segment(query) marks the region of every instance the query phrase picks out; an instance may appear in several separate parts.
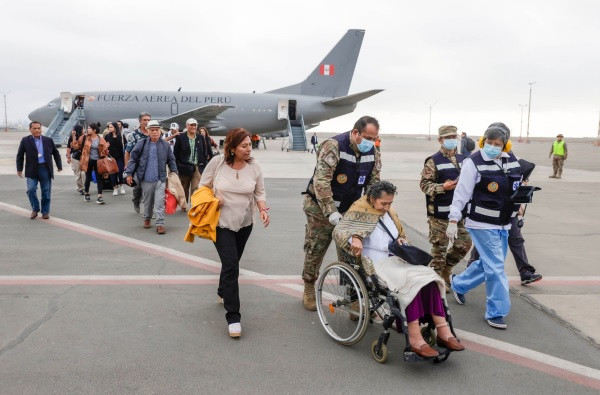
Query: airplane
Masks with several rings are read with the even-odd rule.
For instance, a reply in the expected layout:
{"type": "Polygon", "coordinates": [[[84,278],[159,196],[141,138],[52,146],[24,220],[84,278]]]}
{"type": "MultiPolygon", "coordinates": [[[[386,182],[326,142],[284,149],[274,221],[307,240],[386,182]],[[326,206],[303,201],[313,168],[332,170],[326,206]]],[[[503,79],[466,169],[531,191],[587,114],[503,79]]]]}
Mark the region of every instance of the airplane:
{"type": "Polygon", "coordinates": [[[261,134],[277,131],[287,130],[294,142],[306,144],[305,130],[317,126],[323,121],[353,112],[358,102],[383,91],[383,89],[376,89],[348,95],[356,64],[365,32],[361,29],[350,29],[303,82],[262,93],[185,92],[180,90],[176,91],[91,91],[76,93],[63,92],[60,97],[52,100],[45,106],[32,111],[28,119],[38,121],[47,128],[46,135],[52,137],[57,145],[64,144],[76,122],[83,125],[99,121],[103,125],[114,120],[135,119],[142,112],[147,112],[167,130],[173,121],[183,126],[188,118],[195,118],[201,126],[208,128],[211,135],[224,135],[233,127],[243,127],[252,133],[261,134]]]}

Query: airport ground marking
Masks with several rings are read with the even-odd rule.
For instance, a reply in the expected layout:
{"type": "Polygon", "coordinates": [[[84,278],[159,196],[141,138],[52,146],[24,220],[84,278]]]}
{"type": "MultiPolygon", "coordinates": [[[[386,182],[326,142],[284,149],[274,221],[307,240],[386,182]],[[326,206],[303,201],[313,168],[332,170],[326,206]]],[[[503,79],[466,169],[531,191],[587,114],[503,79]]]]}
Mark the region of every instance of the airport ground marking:
{"type": "MultiPolygon", "coordinates": [[[[532,350],[462,330],[456,329],[458,336],[463,339],[469,350],[474,351],[545,373],[591,388],[600,390],[600,370],[594,369],[532,350]]],[[[109,285],[172,284],[176,285],[195,284],[218,284],[218,275],[85,275],[75,276],[63,275],[61,276],[0,276],[0,285],[71,285],[75,284],[88,285],[109,285]]],[[[53,217],[45,222],[67,229],[117,243],[124,246],[167,258],[184,264],[215,273],[220,273],[220,263],[168,248],[70,221],[53,217]]],[[[302,284],[300,276],[265,275],[245,269],[240,269],[240,284],[252,284],[302,299],[302,284]]],[[[28,217],[30,213],[28,210],[0,201],[0,208],[21,216],[28,217]]],[[[561,277],[561,284],[569,277],[561,277]]],[[[577,281],[582,281],[580,276],[577,281]]]]}

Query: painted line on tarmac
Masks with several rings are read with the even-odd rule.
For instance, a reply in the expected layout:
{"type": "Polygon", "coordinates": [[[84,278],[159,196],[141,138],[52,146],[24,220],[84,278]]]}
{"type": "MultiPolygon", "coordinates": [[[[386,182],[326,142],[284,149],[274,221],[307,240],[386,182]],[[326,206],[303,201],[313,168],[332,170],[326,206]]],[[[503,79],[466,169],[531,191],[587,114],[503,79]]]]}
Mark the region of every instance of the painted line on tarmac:
{"type": "MultiPolygon", "coordinates": [[[[600,390],[600,371],[518,346],[462,330],[456,329],[458,335],[463,339],[470,350],[523,366],[592,388],[600,390]]],[[[170,259],[184,264],[215,273],[220,273],[221,263],[117,234],[54,217],[47,220],[37,219],[67,229],[113,242],[124,246],[170,259]]],[[[59,285],[59,281],[85,281],[89,284],[97,284],[101,281],[114,281],[110,284],[125,284],[117,280],[123,281],[127,284],[136,284],[136,281],[159,281],[158,277],[163,277],[174,284],[178,281],[190,281],[194,284],[216,284],[218,280],[215,275],[209,276],[130,276],[0,276],[0,285],[17,285],[18,281],[38,281],[21,284],[59,285]]],[[[240,283],[253,284],[302,299],[302,283],[296,280],[299,276],[266,276],[256,272],[240,269],[240,283]]],[[[0,208],[28,218],[31,211],[0,201],[0,208]]],[[[572,285],[568,280],[581,281],[582,277],[561,277],[561,283],[572,285]]]]}
{"type": "MultiPolygon", "coordinates": [[[[12,276],[0,276],[0,285],[182,285],[205,284],[218,284],[219,275],[28,275],[26,276],[14,275],[12,276]]],[[[244,276],[240,277],[239,282],[243,284],[252,284],[257,285],[273,283],[271,284],[278,284],[285,280],[286,283],[295,282],[302,285],[302,280],[300,276],[294,275],[273,275],[275,276],[266,275],[258,277],[248,277],[244,276]]]]}
{"type": "Polygon", "coordinates": [[[600,390],[600,370],[595,369],[558,358],[529,349],[459,329],[455,329],[457,334],[468,350],[472,350],[482,353],[516,364],[555,376],[588,387],[595,389],[600,390]]]}

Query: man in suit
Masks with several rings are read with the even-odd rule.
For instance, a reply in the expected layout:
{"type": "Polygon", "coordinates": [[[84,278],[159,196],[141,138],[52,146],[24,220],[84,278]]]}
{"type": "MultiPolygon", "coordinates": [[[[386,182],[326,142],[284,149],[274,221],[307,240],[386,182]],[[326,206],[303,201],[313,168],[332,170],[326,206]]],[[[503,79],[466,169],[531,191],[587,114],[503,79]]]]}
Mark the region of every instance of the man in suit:
{"type": "Polygon", "coordinates": [[[42,131],[41,124],[36,121],[32,121],[29,126],[31,135],[23,138],[20,143],[16,157],[17,175],[22,178],[23,176],[24,158],[25,160],[25,175],[27,183],[27,194],[32,208],[31,219],[36,219],[40,210],[40,203],[37,196],[37,186],[39,181],[41,192],[41,210],[43,219],[49,219],[51,191],[51,183],[54,175],[53,173],[52,156],[59,172],[62,171],[62,164],[59,152],[52,139],[41,135],[42,131]]]}

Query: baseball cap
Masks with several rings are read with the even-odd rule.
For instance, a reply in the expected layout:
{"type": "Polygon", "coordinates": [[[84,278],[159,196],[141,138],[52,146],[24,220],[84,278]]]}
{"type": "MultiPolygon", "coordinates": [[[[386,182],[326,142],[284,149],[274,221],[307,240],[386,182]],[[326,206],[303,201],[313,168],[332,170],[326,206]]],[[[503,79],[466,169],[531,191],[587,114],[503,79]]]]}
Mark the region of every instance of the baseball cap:
{"type": "Polygon", "coordinates": [[[161,126],[157,120],[153,120],[149,121],[149,122],[147,126],[147,130],[148,129],[155,127],[160,128],[161,126]]]}
{"type": "Polygon", "coordinates": [[[189,118],[186,122],[187,125],[196,124],[196,125],[198,124],[197,120],[193,118],[189,118]]]}
{"type": "Polygon", "coordinates": [[[176,123],[174,122],[170,124],[170,129],[177,129],[177,130],[179,129],[179,125],[176,123]]]}

